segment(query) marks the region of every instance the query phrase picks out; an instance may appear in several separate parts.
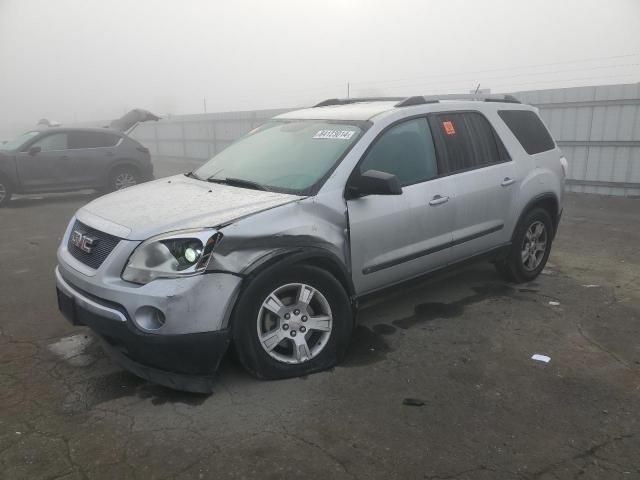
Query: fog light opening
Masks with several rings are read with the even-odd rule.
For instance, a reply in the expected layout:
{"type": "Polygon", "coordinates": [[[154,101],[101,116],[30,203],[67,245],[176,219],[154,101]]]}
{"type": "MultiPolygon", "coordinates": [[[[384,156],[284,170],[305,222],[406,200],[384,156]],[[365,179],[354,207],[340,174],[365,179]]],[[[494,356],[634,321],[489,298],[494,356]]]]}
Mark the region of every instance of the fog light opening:
{"type": "Polygon", "coordinates": [[[156,330],[162,327],[166,320],[164,314],[157,308],[150,306],[142,306],[135,312],[134,320],[137,326],[144,330],[156,330]]]}

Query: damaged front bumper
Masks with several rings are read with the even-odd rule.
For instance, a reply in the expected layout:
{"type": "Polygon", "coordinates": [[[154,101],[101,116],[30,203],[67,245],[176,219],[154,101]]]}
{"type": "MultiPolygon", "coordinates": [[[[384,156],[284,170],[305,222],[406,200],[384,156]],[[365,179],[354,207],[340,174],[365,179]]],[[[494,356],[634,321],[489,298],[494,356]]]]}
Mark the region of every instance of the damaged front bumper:
{"type": "MultiPolygon", "coordinates": [[[[62,275],[60,267],[57,267],[55,273],[59,309],[70,322],[75,325],[87,326],[101,339],[106,351],[120,366],[145,379],[175,389],[200,393],[211,393],[213,385],[213,377],[230,341],[230,333],[228,327],[209,331],[177,333],[152,333],[144,331],[137,326],[124,306],[116,302],[99,297],[77,286],[62,275]]],[[[189,313],[187,309],[179,313],[185,323],[189,322],[189,313]]],[[[220,320],[213,319],[216,324],[220,326],[220,320]]],[[[172,315],[177,315],[174,305],[172,315]]],[[[226,292],[231,297],[233,292],[226,292]]]]}

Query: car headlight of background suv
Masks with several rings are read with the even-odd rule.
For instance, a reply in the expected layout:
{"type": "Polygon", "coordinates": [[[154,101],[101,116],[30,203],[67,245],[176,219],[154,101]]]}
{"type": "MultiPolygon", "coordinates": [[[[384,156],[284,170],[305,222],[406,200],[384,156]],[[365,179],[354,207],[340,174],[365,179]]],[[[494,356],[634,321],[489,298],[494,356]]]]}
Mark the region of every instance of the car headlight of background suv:
{"type": "Polygon", "coordinates": [[[176,278],[195,275],[201,273],[206,269],[214,247],[222,237],[222,234],[212,229],[201,229],[171,232],[153,237],[145,241],[136,248],[129,258],[121,276],[124,280],[140,284],[146,284],[158,278],[176,278]]]}

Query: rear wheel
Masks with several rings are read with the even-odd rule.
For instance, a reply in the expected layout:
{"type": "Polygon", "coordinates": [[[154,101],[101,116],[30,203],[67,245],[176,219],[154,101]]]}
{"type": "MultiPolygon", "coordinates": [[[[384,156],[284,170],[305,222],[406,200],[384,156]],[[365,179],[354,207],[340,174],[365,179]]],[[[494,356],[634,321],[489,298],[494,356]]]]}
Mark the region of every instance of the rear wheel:
{"type": "Polygon", "coordinates": [[[238,359],[249,372],[259,378],[272,379],[294,377],[326,369],[336,364],[342,357],[346,350],[351,333],[353,320],[348,296],[340,283],[330,273],[315,267],[301,265],[275,271],[269,270],[257,276],[247,288],[238,301],[232,321],[233,338],[238,359]]]}
{"type": "Polygon", "coordinates": [[[139,184],[139,172],[134,167],[126,166],[118,167],[111,172],[108,187],[109,191],[115,191],[124,189],[139,184]]]}
{"type": "Polygon", "coordinates": [[[0,177],[0,207],[6,206],[10,202],[12,195],[12,190],[11,186],[8,181],[0,177]]]}
{"type": "Polygon", "coordinates": [[[544,268],[549,257],[553,235],[553,225],[549,213],[541,208],[535,208],[526,214],[519,223],[514,236],[510,251],[507,258],[496,263],[497,271],[508,280],[517,283],[522,283],[530,281],[536,278],[544,268]]]}

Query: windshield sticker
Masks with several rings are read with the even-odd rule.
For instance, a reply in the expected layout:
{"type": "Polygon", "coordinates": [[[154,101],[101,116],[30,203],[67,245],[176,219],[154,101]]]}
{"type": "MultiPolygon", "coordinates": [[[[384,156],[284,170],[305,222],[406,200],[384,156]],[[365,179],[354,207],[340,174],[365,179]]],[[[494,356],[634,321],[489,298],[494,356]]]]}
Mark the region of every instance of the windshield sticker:
{"type": "Polygon", "coordinates": [[[447,135],[455,135],[455,129],[452,122],[450,121],[445,121],[441,123],[447,135]]]}
{"type": "Polygon", "coordinates": [[[348,140],[352,138],[356,131],[342,130],[320,130],[312,137],[315,139],[335,139],[348,140]]]}

